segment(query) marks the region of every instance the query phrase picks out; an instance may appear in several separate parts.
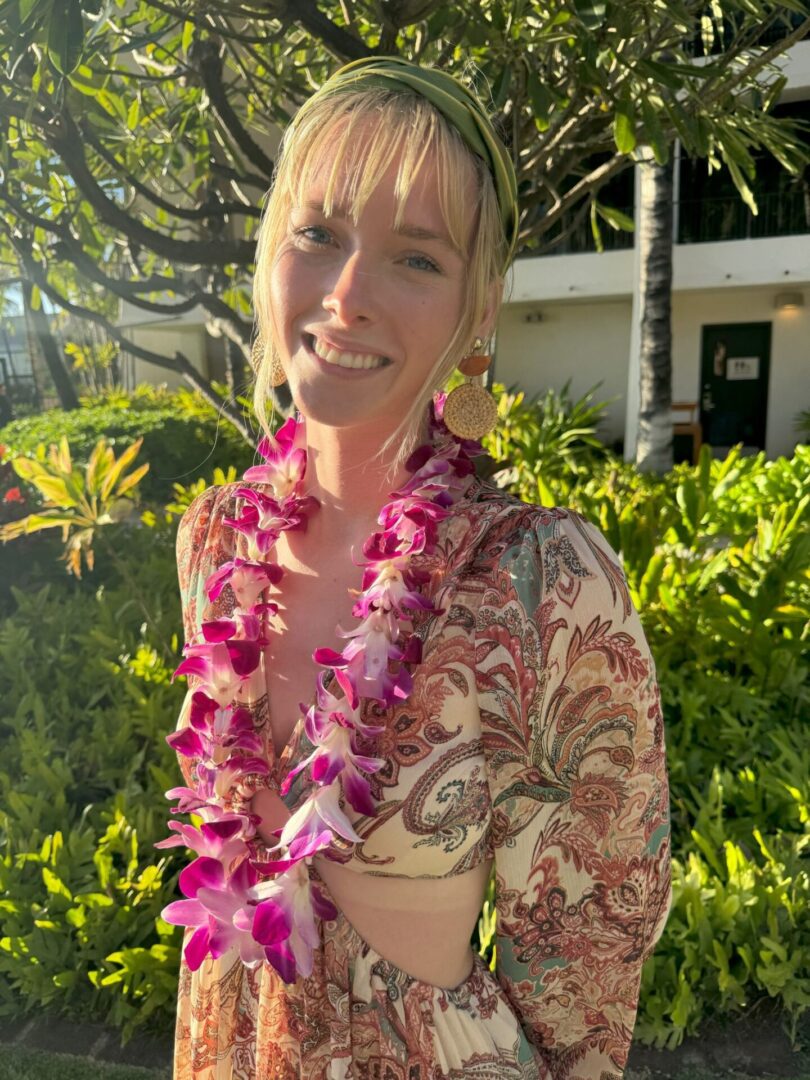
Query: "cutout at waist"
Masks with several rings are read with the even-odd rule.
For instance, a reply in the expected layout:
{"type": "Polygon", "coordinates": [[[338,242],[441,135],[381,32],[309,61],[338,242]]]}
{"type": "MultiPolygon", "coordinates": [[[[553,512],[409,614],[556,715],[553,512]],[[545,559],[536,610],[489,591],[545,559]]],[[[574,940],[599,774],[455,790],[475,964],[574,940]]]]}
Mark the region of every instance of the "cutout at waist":
{"type": "Polygon", "coordinates": [[[448,989],[455,987],[469,976],[473,961],[470,938],[480,911],[492,864],[492,859],[463,874],[437,879],[416,879],[383,877],[353,871],[318,854],[313,857],[313,870],[324,883],[336,906],[360,938],[382,957],[417,980],[448,989]]]}

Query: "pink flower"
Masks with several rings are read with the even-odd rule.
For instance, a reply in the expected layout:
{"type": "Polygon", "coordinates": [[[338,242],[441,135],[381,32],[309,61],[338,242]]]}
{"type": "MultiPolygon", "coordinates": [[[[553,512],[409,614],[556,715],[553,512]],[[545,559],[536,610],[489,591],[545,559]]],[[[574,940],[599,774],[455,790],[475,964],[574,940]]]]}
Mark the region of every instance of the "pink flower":
{"type": "Polygon", "coordinates": [[[205,587],[209,600],[216,601],[226,584],[231,586],[238,606],[246,610],[254,605],[265,588],[270,584],[277,585],[283,576],[283,572],[277,564],[270,562],[256,562],[235,558],[221,566],[208,577],[205,587]]]}
{"type": "Polygon", "coordinates": [[[179,846],[185,846],[195,851],[198,855],[216,859],[226,867],[238,857],[247,857],[249,853],[245,835],[247,825],[248,839],[256,833],[248,817],[234,814],[223,815],[218,821],[204,823],[199,827],[174,821],[168,822],[168,828],[176,834],[155,844],[155,848],[164,849],[179,846]]]}
{"type": "Polygon", "coordinates": [[[261,738],[255,731],[251,712],[244,708],[235,709],[218,707],[217,702],[201,691],[196,691],[192,698],[190,725],[167,736],[166,740],[175,751],[186,757],[214,759],[218,750],[240,749],[258,754],[264,748],[261,738]]]}
{"type": "MultiPolygon", "coordinates": [[[[260,643],[256,640],[233,640],[206,642],[183,647],[187,657],[175,670],[173,678],[182,675],[194,675],[202,680],[209,695],[213,697],[220,707],[226,707],[236,696],[239,688],[258,666],[260,661],[260,643]]],[[[215,624],[206,624],[210,627],[215,624]]]]}
{"type": "Polygon", "coordinates": [[[339,794],[335,783],[327,786],[319,787],[307,798],[285,824],[280,836],[280,847],[290,847],[296,839],[313,837],[323,832],[324,828],[329,829],[346,839],[360,844],[363,839],[357,835],[339,804],[339,794]]]}
{"type": "Polygon", "coordinates": [[[290,497],[280,500],[246,487],[239,487],[234,494],[245,501],[248,505],[243,506],[239,518],[223,518],[224,524],[241,532],[248,538],[248,545],[251,560],[263,559],[283,531],[300,531],[306,529],[307,515],[316,501],[311,497],[302,498],[290,497]]]}
{"type": "Polygon", "coordinates": [[[244,474],[244,478],[247,482],[268,484],[273,487],[276,498],[283,498],[296,489],[305,476],[307,459],[305,450],[304,427],[290,417],[276,433],[274,437],[264,437],[259,443],[258,452],[265,460],[267,464],[250,467],[244,474]]]}
{"type": "MultiPolygon", "coordinates": [[[[325,832],[311,842],[290,847],[295,860],[264,864],[261,869],[266,872],[272,868],[284,869],[273,880],[259,883],[251,891],[251,895],[260,901],[254,920],[253,935],[263,943],[268,937],[277,939],[288,926],[287,949],[277,958],[282,961],[281,975],[287,982],[295,978],[295,969],[305,978],[312,974],[314,949],[320,945],[320,939],[315,920],[315,914],[324,919],[335,919],[338,911],[320,893],[310,880],[306,862],[308,855],[331,843],[331,833],[325,832]],[[285,973],[283,967],[291,958],[295,965],[285,973]]],[[[271,944],[267,958],[275,965],[271,944]]]]}
{"type": "MultiPolygon", "coordinates": [[[[354,729],[340,712],[335,711],[329,714],[330,721],[317,739],[316,749],[289,773],[280,790],[282,795],[287,793],[294,776],[311,764],[311,778],[321,785],[331,785],[340,775],[348,801],[359,813],[373,814],[374,810],[367,778],[357,771],[363,769],[367,774],[379,771],[385,764],[385,760],[356,753],[353,742],[354,729]]],[[[314,730],[314,725],[307,731],[314,730]]]]}
{"type": "MultiPolygon", "coordinates": [[[[265,946],[254,939],[252,932],[256,909],[250,891],[257,881],[257,873],[248,860],[242,861],[232,875],[227,875],[220,861],[207,857],[199,857],[182,871],[179,880],[181,890],[188,899],[169,904],[162,912],[162,918],[171,924],[195,928],[195,932],[186,945],[184,955],[191,970],[197,970],[207,955],[218,958],[231,949],[238,949],[242,962],[249,967],[257,967],[267,956],[265,946]]],[[[280,938],[288,936],[290,928],[278,927],[280,938]]]]}

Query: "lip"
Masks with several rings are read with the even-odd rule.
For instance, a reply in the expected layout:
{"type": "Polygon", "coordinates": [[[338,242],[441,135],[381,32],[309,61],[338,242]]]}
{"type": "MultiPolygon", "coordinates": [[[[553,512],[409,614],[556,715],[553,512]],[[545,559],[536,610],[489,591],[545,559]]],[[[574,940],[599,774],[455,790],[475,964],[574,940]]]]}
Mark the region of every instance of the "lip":
{"type": "MultiPolygon", "coordinates": [[[[302,336],[302,342],[308,354],[318,365],[321,370],[338,377],[347,378],[356,378],[373,375],[390,367],[392,362],[387,358],[389,362],[376,368],[366,369],[345,368],[335,364],[331,364],[321,358],[314,350],[314,340],[316,335],[310,332],[305,332],[302,336]]],[[[358,354],[382,355],[361,346],[337,343],[333,338],[318,334],[320,339],[339,351],[358,354]]]]}

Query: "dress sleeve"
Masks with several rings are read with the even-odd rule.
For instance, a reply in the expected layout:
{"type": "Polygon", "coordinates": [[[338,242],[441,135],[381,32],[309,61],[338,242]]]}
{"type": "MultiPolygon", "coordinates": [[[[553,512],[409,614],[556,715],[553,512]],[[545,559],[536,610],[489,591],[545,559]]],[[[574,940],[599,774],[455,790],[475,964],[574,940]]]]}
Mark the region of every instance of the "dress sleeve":
{"type": "MultiPolygon", "coordinates": [[[[208,488],[190,504],[179,521],[176,536],[176,557],[185,644],[197,639],[206,610],[210,618],[214,606],[208,601],[205,591],[205,582],[212,569],[228,556],[222,551],[223,537],[221,521],[227,502],[228,492],[225,486],[208,488]]],[[[193,676],[187,679],[187,690],[176,725],[178,730],[189,724],[189,709],[196,682],[193,676]]],[[[177,755],[186,785],[194,784],[194,768],[198,762],[193,758],[177,755]]],[[[178,651],[177,664],[183,658],[178,651]]]]}
{"type": "Polygon", "coordinates": [[[530,507],[513,515],[516,522],[490,550],[494,572],[481,598],[476,628],[476,664],[483,735],[492,803],[497,907],[496,974],[544,1067],[543,1080],[615,1080],[622,1076],[632,1038],[642,965],[662,931],[670,902],[668,793],[661,708],[653,661],[617,557],[597,530],[573,512],[530,507]]]}

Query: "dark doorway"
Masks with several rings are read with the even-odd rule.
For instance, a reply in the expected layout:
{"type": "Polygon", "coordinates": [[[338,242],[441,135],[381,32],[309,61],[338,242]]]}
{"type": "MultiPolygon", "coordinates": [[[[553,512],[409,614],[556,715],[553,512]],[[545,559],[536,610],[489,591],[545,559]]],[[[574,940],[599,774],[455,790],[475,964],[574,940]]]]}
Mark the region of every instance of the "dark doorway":
{"type": "Polygon", "coordinates": [[[742,443],[747,452],[765,449],[770,360],[771,322],[710,325],[702,327],[700,415],[703,442],[707,442],[721,455],[735,444],[742,443]]]}

